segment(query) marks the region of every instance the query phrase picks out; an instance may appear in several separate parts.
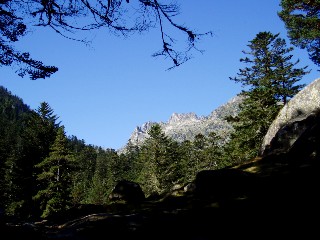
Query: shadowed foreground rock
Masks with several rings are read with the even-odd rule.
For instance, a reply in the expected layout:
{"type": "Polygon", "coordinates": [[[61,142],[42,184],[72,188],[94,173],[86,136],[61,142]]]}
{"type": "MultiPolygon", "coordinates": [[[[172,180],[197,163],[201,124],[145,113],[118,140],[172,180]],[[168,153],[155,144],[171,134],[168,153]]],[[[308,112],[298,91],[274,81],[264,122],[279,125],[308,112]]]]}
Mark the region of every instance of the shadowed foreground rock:
{"type": "Polygon", "coordinates": [[[139,203],[145,200],[145,196],[139,184],[134,182],[125,180],[120,180],[116,185],[109,196],[110,201],[124,201],[128,203],[139,203]]]}

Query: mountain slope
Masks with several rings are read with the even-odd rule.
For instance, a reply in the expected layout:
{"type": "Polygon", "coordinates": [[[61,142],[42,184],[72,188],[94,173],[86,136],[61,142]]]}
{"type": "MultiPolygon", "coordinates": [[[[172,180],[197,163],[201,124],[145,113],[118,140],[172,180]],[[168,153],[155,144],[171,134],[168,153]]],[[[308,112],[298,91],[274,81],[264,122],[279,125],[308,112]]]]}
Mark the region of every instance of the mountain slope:
{"type": "Polygon", "coordinates": [[[213,110],[209,116],[197,116],[194,112],[188,113],[173,113],[170,118],[167,122],[153,122],[149,121],[145,123],[141,126],[137,126],[131,135],[129,141],[134,145],[141,145],[148,136],[148,132],[154,124],[159,124],[162,128],[163,132],[174,140],[180,142],[187,140],[193,141],[194,137],[198,134],[206,136],[211,132],[215,132],[222,137],[225,141],[229,135],[229,134],[232,129],[231,125],[223,118],[230,115],[235,116],[239,111],[239,105],[242,99],[243,98],[237,95],[224,104],[213,110]]]}
{"type": "Polygon", "coordinates": [[[24,113],[30,113],[31,111],[30,107],[28,105],[24,104],[23,100],[17,96],[13,95],[12,93],[2,86],[0,86],[0,117],[3,118],[9,119],[13,121],[15,121],[21,118],[24,113]]]}

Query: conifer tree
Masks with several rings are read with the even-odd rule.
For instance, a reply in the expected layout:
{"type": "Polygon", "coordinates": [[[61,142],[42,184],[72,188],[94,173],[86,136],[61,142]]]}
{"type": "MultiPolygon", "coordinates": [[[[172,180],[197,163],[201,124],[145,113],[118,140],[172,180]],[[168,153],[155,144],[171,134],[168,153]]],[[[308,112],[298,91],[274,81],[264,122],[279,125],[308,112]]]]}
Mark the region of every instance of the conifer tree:
{"type": "Polygon", "coordinates": [[[195,179],[197,172],[197,168],[196,163],[197,163],[195,155],[195,151],[193,142],[189,140],[184,140],[179,146],[179,156],[180,168],[177,170],[180,172],[181,176],[181,182],[184,184],[192,181],[195,179]]]}
{"type": "Polygon", "coordinates": [[[195,136],[192,144],[193,156],[190,160],[190,165],[193,166],[194,176],[200,171],[203,170],[206,164],[206,159],[205,150],[208,146],[207,137],[200,133],[195,136]]]}
{"type": "Polygon", "coordinates": [[[141,173],[138,180],[141,184],[144,190],[147,195],[151,193],[161,193],[165,191],[170,189],[172,186],[179,178],[177,170],[178,166],[178,147],[177,143],[163,133],[160,125],[155,123],[148,132],[149,136],[144,143],[142,147],[139,160],[143,166],[141,173]]]}
{"type": "Polygon", "coordinates": [[[319,23],[320,19],[320,0],[311,0],[307,1],[303,0],[280,0],[281,11],[277,13],[281,19],[285,24],[285,26],[288,32],[288,36],[290,40],[293,45],[307,50],[309,57],[316,65],[320,66],[320,28],[319,23]]]}
{"type": "Polygon", "coordinates": [[[73,153],[75,158],[74,161],[74,170],[72,180],[73,181],[72,186],[72,200],[74,204],[87,203],[88,193],[91,186],[92,180],[95,170],[96,163],[97,157],[97,152],[95,147],[91,145],[86,145],[84,140],[79,140],[77,137],[73,136],[72,137],[68,137],[69,147],[73,153]]]}
{"type": "Polygon", "coordinates": [[[124,179],[131,181],[137,181],[139,174],[141,170],[141,165],[139,162],[140,147],[137,145],[133,144],[131,140],[129,140],[126,147],[126,151],[125,153],[121,153],[119,157],[119,161],[121,161],[123,170],[122,172],[127,175],[124,179]]]}
{"type": "Polygon", "coordinates": [[[47,217],[55,213],[65,210],[69,207],[70,201],[71,183],[73,159],[68,148],[68,144],[67,139],[65,135],[64,127],[62,126],[58,128],[56,139],[51,147],[49,156],[44,159],[44,160],[35,166],[41,170],[41,173],[37,177],[39,184],[42,188],[34,197],[35,200],[39,200],[41,204],[42,217],[47,217]]]}
{"type": "Polygon", "coordinates": [[[248,44],[249,52],[243,51],[246,57],[239,60],[247,65],[240,70],[236,77],[229,79],[241,84],[244,89],[241,93],[244,97],[243,101],[240,105],[240,112],[237,117],[232,117],[228,118],[235,130],[231,137],[231,140],[226,147],[228,153],[235,163],[237,162],[249,159],[257,155],[262,139],[266,133],[270,125],[278,113],[281,107],[285,103],[305,86],[298,83],[306,73],[310,73],[305,69],[308,67],[294,68],[300,61],[291,62],[293,55],[289,54],[294,49],[291,47],[287,47],[285,40],[279,37],[279,34],[273,34],[269,32],[261,32],[248,44]]]}
{"type": "Polygon", "coordinates": [[[117,163],[118,156],[114,149],[103,149],[100,147],[96,150],[98,151],[97,156],[95,169],[89,193],[87,197],[89,202],[95,204],[103,204],[108,202],[108,195],[111,193],[112,189],[115,185],[117,174],[119,174],[116,163],[117,163]]]}
{"type": "Polygon", "coordinates": [[[48,156],[50,150],[50,146],[52,145],[56,138],[57,130],[61,123],[57,121],[59,117],[55,114],[53,109],[51,107],[47,102],[41,102],[39,107],[35,110],[36,114],[30,123],[30,127],[33,128],[31,133],[33,141],[37,142],[38,151],[39,151],[42,158],[40,161],[42,161],[44,157],[48,156]]]}
{"type": "Polygon", "coordinates": [[[206,138],[207,146],[204,150],[205,157],[206,157],[204,169],[217,169],[225,167],[228,164],[223,160],[222,155],[222,147],[221,149],[222,143],[222,137],[215,132],[210,132],[206,138]]]}
{"type": "MultiPolygon", "coordinates": [[[[1,188],[3,189],[1,201],[6,214],[18,217],[27,217],[38,214],[34,208],[34,204],[32,197],[37,191],[37,186],[35,178],[35,170],[34,166],[48,156],[49,152],[49,147],[53,142],[56,135],[56,131],[57,125],[55,121],[57,117],[53,115],[53,111],[47,103],[41,105],[37,111],[30,110],[21,100],[14,96],[10,97],[5,95],[0,99],[2,111],[1,117],[3,120],[1,126],[6,131],[3,131],[2,140],[6,150],[5,155],[1,154],[1,163],[3,167],[3,179],[1,183],[1,188]]],[[[0,153],[1,151],[1,143],[0,145],[0,153]]]]}

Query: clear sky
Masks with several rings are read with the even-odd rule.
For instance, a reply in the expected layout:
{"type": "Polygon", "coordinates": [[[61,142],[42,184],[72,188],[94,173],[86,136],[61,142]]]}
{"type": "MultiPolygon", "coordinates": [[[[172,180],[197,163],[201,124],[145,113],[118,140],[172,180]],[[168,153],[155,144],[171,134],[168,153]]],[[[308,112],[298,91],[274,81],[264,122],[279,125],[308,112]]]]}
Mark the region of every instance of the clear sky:
{"type": "MultiPolygon", "coordinates": [[[[19,97],[32,109],[37,109],[42,101],[47,101],[62,122],[68,135],[74,135],[88,143],[106,148],[117,149],[125,145],[134,129],[147,121],[164,122],[168,121],[172,113],[184,113],[193,112],[200,116],[207,116],[215,109],[229,100],[241,91],[240,85],[228,79],[235,76],[243,66],[239,60],[244,56],[241,50],[248,50],[247,45],[259,31],[269,31],[275,34],[280,32],[280,37],[287,39],[287,32],[277,13],[280,9],[279,0],[231,0],[227,1],[209,0],[180,0],[181,12],[177,21],[199,32],[213,31],[213,37],[203,38],[198,47],[206,51],[202,54],[196,52],[193,59],[170,71],[165,70],[171,65],[167,59],[150,57],[153,53],[161,48],[160,32],[155,29],[142,35],[136,35],[126,39],[116,37],[102,31],[92,34],[92,44],[88,46],[65,39],[50,31],[37,30],[24,37],[16,47],[22,51],[29,51],[34,59],[42,60],[46,65],[56,65],[60,70],[50,78],[32,81],[27,77],[19,78],[10,67],[0,67],[0,84],[19,97]]],[[[320,76],[316,66],[308,58],[307,51],[296,49],[292,60],[300,59],[299,68],[308,65],[312,72],[304,77],[302,83],[308,84],[320,76]]]]}

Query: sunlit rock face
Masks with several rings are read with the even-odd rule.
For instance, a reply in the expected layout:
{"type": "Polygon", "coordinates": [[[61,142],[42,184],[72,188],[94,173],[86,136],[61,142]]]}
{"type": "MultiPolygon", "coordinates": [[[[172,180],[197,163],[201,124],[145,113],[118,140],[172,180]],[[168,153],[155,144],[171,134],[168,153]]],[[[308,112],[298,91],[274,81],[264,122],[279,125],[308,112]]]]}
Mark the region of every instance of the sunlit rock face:
{"type": "Polygon", "coordinates": [[[298,93],[283,107],[274,121],[270,126],[261,146],[260,155],[265,155],[273,153],[287,153],[290,149],[295,148],[303,141],[305,144],[304,149],[310,148],[313,144],[313,142],[320,137],[315,135],[316,131],[320,124],[318,120],[320,116],[320,79],[316,79],[298,93]]]}
{"type": "Polygon", "coordinates": [[[131,135],[129,140],[132,144],[137,145],[141,145],[145,140],[148,136],[148,132],[154,124],[160,124],[163,132],[169,137],[176,141],[181,142],[188,140],[192,141],[197,134],[201,134],[207,136],[210,132],[214,132],[221,136],[223,140],[227,139],[232,128],[230,124],[223,118],[230,115],[234,116],[238,114],[239,110],[239,105],[242,99],[243,98],[239,96],[235,96],[226,103],[211,112],[210,116],[198,116],[194,112],[186,113],[173,113],[167,122],[153,122],[149,121],[145,123],[141,126],[137,126],[131,135]]]}

